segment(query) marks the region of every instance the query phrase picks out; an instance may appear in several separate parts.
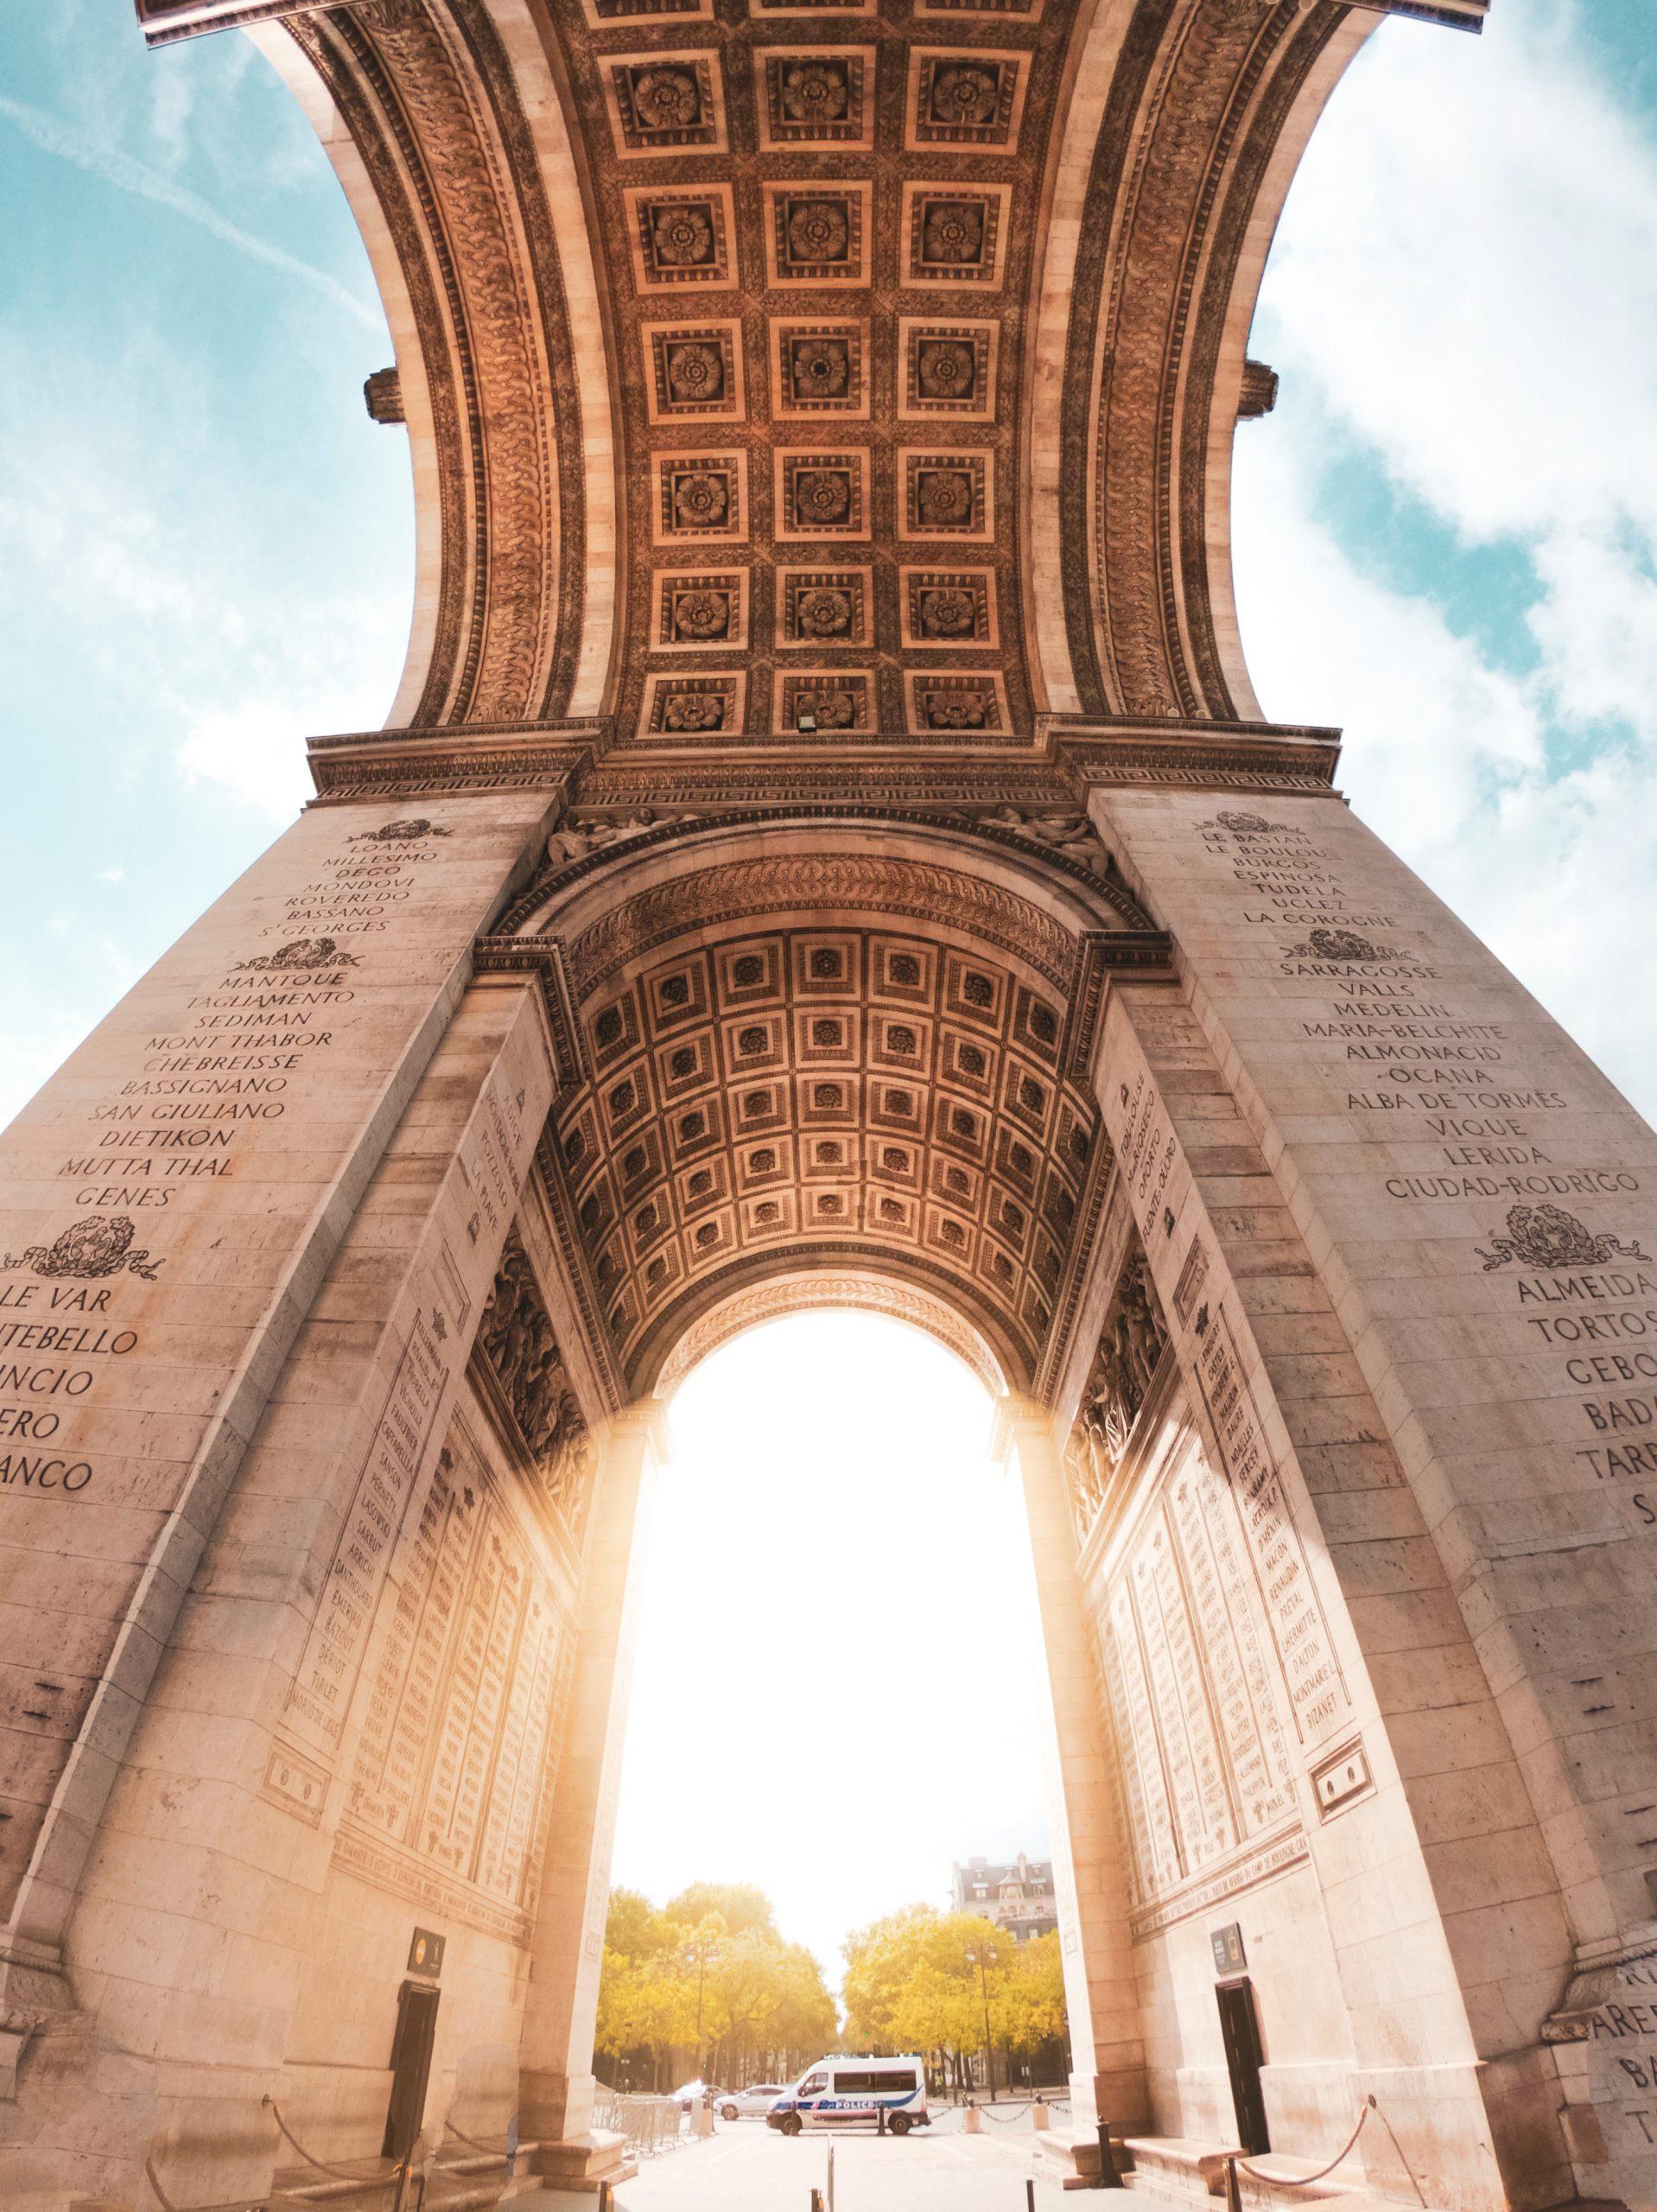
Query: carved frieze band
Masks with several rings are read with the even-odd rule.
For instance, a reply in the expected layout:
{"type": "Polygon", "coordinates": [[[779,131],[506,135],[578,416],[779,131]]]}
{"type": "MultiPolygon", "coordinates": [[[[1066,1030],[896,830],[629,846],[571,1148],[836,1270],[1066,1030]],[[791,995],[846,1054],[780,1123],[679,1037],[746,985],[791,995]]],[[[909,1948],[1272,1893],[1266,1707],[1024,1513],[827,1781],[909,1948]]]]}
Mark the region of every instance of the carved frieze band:
{"type": "Polygon", "coordinates": [[[701,1359],[728,1339],[765,1321],[809,1310],[867,1311],[905,1321],[933,1336],[962,1359],[994,1397],[1002,1395],[1006,1382],[993,1356],[978,1333],[967,1326],[947,1302],[889,1279],[856,1271],[828,1270],[815,1275],[766,1282],[732,1296],[689,1326],[655,1381],[657,1395],[666,1396],[701,1359]]]}
{"type": "Polygon", "coordinates": [[[1230,715],[1234,711],[1214,643],[1203,506],[1214,371],[1242,245],[1264,172],[1294,100],[1343,10],[1191,5],[1135,11],[1128,26],[1096,146],[1080,230],[1061,416],[1060,519],[1067,635],[1076,689],[1086,710],[1230,715]]]}
{"type": "Polygon", "coordinates": [[[464,734],[405,728],[312,738],[308,745],[308,762],[321,804],[365,798],[435,797],[465,792],[566,785],[609,741],[608,722],[597,719],[472,728],[464,734]]]}
{"type": "Polygon", "coordinates": [[[1170,946],[1113,870],[1108,855],[1087,817],[1064,797],[1055,793],[1051,804],[1016,806],[1006,803],[982,810],[801,805],[724,811],[714,809],[666,812],[648,806],[629,810],[580,808],[566,814],[549,839],[546,867],[498,925],[502,933],[526,929],[554,893],[600,870],[625,851],[631,857],[694,835],[733,828],[814,822],[857,828],[876,823],[896,829],[922,827],[969,836],[1036,860],[1082,884],[1118,923],[1122,935],[1101,931],[1097,957],[1104,967],[1150,967],[1165,962],[1170,946]]]}
{"type": "Polygon", "coordinates": [[[433,657],[415,721],[424,723],[556,713],[568,698],[582,627],[586,563],[581,415],[570,353],[568,308],[542,168],[511,66],[482,0],[446,0],[442,10],[365,0],[356,15],[297,16],[288,24],[344,114],[377,193],[408,285],[431,397],[439,474],[441,564],[433,657]]]}
{"type": "Polygon", "coordinates": [[[626,905],[585,929],[568,946],[572,988],[582,1001],[605,976],[716,915],[722,923],[793,907],[889,914],[929,922],[950,915],[957,926],[1025,962],[1060,990],[1069,991],[1077,957],[1075,939],[1031,901],[1016,896],[1000,885],[927,862],[906,859],[901,867],[858,855],[785,856],[778,859],[734,861],[708,869],[689,879],[640,891],[626,905]]]}
{"type": "MultiPolygon", "coordinates": [[[[331,4],[331,0],[135,0],[136,13],[147,46],[156,48],[206,34],[237,28],[244,28],[313,11],[331,4]]],[[[339,0],[339,4],[350,5],[352,0],[339,0]]]]}

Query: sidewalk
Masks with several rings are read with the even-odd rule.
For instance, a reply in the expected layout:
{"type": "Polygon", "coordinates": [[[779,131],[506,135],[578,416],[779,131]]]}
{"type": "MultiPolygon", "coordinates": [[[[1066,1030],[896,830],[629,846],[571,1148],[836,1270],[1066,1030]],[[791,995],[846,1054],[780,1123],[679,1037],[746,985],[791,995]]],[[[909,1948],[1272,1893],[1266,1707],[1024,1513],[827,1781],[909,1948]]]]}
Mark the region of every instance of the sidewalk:
{"type": "MultiPolygon", "coordinates": [[[[987,2123],[979,2136],[961,2133],[959,2114],[949,2113],[949,2123],[897,2141],[863,2133],[785,2139],[758,2122],[739,2123],[648,2161],[638,2175],[617,2191],[618,2212],[809,2212],[811,2190],[826,2190],[830,2143],[835,2153],[835,2212],[1025,2212],[1034,2141],[1025,2114],[1016,2126],[997,2128],[987,2123]]],[[[593,2196],[540,2190],[513,2200],[512,2212],[595,2212],[593,2196]]],[[[1059,2212],[1063,2194],[1052,2182],[1040,2177],[1034,2187],[1038,2212],[1059,2212]]]]}

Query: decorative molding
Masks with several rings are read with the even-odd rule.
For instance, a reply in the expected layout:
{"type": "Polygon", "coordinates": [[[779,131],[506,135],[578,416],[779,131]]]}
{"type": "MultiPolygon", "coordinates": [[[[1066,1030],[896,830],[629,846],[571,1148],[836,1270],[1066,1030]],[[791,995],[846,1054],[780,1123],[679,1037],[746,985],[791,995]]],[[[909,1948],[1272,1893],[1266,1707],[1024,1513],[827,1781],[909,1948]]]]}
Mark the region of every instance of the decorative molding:
{"type": "Polygon", "coordinates": [[[1024,962],[1060,991],[1068,991],[1078,963],[1076,942],[1068,931],[1032,901],[956,868],[906,857],[898,862],[861,855],[792,855],[716,863],[693,874],[638,890],[627,903],[588,925],[568,946],[572,987],[583,1001],[602,979],[689,931],[704,931],[752,917],[801,909],[835,912],[860,919],[879,914],[950,926],[978,937],[1024,962]]]}
{"type": "Polygon", "coordinates": [[[973,1372],[993,1399],[1004,1395],[1007,1386],[998,1360],[985,1339],[943,1300],[889,1276],[831,1267],[820,1273],[793,1274],[738,1291],[695,1320],[682,1332],[654,1380],[654,1395],[669,1398],[691,1369],[722,1344],[752,1327],[805,1310],[850,1310],[873,1312],[923,1329],[957,1356],[973,1372]]]}
{"type": "Polygon", "coordinates": [[[543,1294],[519,1235],[513,1230],[508,1234],[489,1300],[479,1319],[472,1359],[475,1386],[492,1421],[530,1478],[535,1497],[552,1513],[577,1557],[594,1472],[592,1438],[556,1337],[543,1294]]]}
{"type": "Polygon", "coordinates": [[[659,803],[663,808],[739,809],[753,815],[774,806],[788,810],[822,809],[855,815],[866,808],[880,810],[896,819],[909,809],[1074,804],[1077,791],[1042,764],[1017,754],[967,756],[942,750],[938,757],[836,757],[779,747],[769,754],[657,757],[646,763],[636,754],[616,753],[579,781],[582,804],[632,810],[659,803]]]}
{"type": "Polygon", "coordinates": [[[1089,902],[1119,926],[1082,938],[1082,957],[1095,957],[1101,969],[1160,967],[1171,958],[1171,940],[1151,922],[1128,888],[1116,877],[1108,851],[1067,794],[1020,792],[1024,807],[1005,802],[980,810],[803,804],[796,806],[763,805],[742,811],[700,807],[662,817],[651,810],[601,811],[580,803],[550,836],[547,865],[500,919],[498,931],[510,935],[532,927],[554,895],[610,863],[620,848],[658,847],[706,832],[772,824],[835,823],[848,828],[924,828],[991,843],[1025,862],[1036,861],[1085,888],[1089,902]]]}
{"type": "Polygon", "coordinates": [[[1082,1389],[1075,1421],[1063,1456],[1079,1550],[1085,1548],[1098,1518],[1124,1496],[1123,1472],[1136,1440],[1136,1424],[1152,1405],[1152,1385],[1170,1349],[1169,1330],[1138,1230],[1130,1229],[1124,1256],[1082,1389]]]}
{"type": "Polygon", "coordinates": [[[371,419],[384,426],[405,425],[407,417],[398,372],[393,365],[373,372],[365,380],[363,387],[365,409],[371,419]]]}
{"type": "Polygon", "coordinates": [[[1204,1912],[1249,1887],[1279,1876],[1310,1857],[1310,1842],[1298,1822],[1283,1829],[1276,1837],[1253,1842],[1223,1866],[1133,1911],[1128,1916],[1129,1930],[1136,1942],[1143,1942],[1180,1921],[1204,1912]]]}
{"type": "Polygon", "coordinates": [[[293,17],[287,25],[332,96],[365,163],[408,287],[430,401],[438,469],[438,602],[429,665],[414,721],[422,724],[560,711],[570,695],[585,628],[587,504],[583,414],[558,245],[536,130],[523,111],[517,79],[486,0],[371,0],[373,3],[293,17]]]}
{"type": "MultiPolygon", "coordinates": [[[[1066,1254],[1064,1271],[1055,1303],[1054,1319],[1032,1378],[1032,1395],[1037,1403],[1051,1408],[1069,1358],[1081,1301],[1088,1281],[1115,1173],[1116,1154],[1102,1125],[1093,1149],[1075,1230],[1066,1254]]],[[[1077,1002],[1072,998],[1070,1028],[1079,1027],[1077,1002]]],[[[1063,1056],[1061,1065],[1069,1066],[1073,1077],[1080,1071],[1063,1056]]],[[[1061,1053],[1068,1056],[1069,1035],[1061,1053]]]]}
{"type": "Polygon", "coordinates": [[[1482,32],[1490,0],[1349,0],[1354,6],[1416,19],[1432,24],[1477,33],[1482,32]]]}
{"type": "Polygon", "coordinates": [[[1070,667],[1084,709],[1227,716],[1234,710],[1215,642],[1209,588],[1209,456],[1218,350],[1251,221],[1291,112],[1344,14],[1337,8],[1184,6],[1134,11],[1116,60],[1080,214],[1059,416],[1059,554],[1070,667]]]}
{"type": "Polygon", "coordinates": [[[1250,359],[1245,360],[1242,382],[1238,407],[1238,420],[1242,421],[1261,418],[1273,410],[1279,395],[1279,379],[1277,372],[1263,363],[1250,359]]]}
{"type": "MultiPolygon", "coordinates": [[[[136,14],[147,46],[155,48],[189,38],[231,29],[244,29],[334,5],[349,6],[352,0],[135,0],[136,14]]],[[[371,4],[373,0],[358,0],[358,4],[371,4]]]]}
{"type": "Polygon", "coordinates": [[[546,785],[550,791],[567,782],[611,741],[608,723],[597,720],[520,725],[473,725],[461,731],[407,728],[311,738],[306,750],[319,804],[364,798],[437,797],[453,793],[510,790],[546,785]]]}
{"type": "Polygon", "coordinates": [[[570,988],[562,943],[555,938],[486,934],[473,941],[473,964],[476,974],[523,974],[533,976],[538,983],[554,1047],[556,1073],[562,1088],[586,1080],[589,1073],[570,988]]]}
{"type": "Polygon", "coordinates": [[[1332,729],[1192,718],[1121,719],[1052,715],[1038,718],[1038,734],[1079,790],[1095,785],[1162,785],[1291,791],[1329,791],[1341,754],[1339,733],[1332,729]]]}

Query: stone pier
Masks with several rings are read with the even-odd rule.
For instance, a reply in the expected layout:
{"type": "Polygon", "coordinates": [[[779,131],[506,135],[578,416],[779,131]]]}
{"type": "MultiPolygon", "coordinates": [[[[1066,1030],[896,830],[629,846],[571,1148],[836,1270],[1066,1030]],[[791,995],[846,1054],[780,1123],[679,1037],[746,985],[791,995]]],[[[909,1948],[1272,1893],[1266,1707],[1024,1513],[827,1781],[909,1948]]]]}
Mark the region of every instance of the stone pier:
{"type": "Polygon", "coordinates": [[[31,2212],[291,2204],[315,2159],[382,2178],[428,2157],[473,2196],[537,2182],[592,2191],[625,2162],[596,2115],[592,2042],[637,1597],[666,1402],[712,1344],[778,1312],[853,1303],[934,1333],[985,1382],[1025,1509],[1048,1669],[1044,1737],[1074,2069],[1070,2123],[1043,2151],[1083,2179],[1110,2122],[1152,2196],[1200,2195],[1233,2147],[1305,2175],[1366,2126],[1330,2188],[1440,2212],[1657,2204],[1657,1140],[1563,1033],[1343,803],[1336,732],[1262,721],[1241,657],[1227,552],[1230,440],[1275,390],[1244,344],[1270,234],[1300,149],[1342,71],[1388,11],[1477,29],[1479,0],[1421,9],[1237,0],[1012,0],[714,10],[702,0],[142,0],[152,44],[239,25],[305,103],[363,226],[396,345],[364,434],[408,437],[421,543],[409,662],[386,730],[313,741],[314,803],[113,1011],[0,1140],[0,2202],[31,2212]]]}

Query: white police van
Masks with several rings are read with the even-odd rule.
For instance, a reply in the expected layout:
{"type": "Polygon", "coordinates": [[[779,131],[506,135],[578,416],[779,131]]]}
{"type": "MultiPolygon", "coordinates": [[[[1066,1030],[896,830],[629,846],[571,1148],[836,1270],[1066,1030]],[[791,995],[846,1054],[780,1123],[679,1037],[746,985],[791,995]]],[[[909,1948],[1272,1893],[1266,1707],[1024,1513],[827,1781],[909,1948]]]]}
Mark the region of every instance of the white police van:
{"type": "Polygon", "coordinates": [[[861,2124],[878,2126],[882,2111],[887,2133],[903,2137],[913,2127],[929,2126],[924,2068],[922,2059],[914,2056],[896,2057],[825,2057],[816,2062],[766,2114],[768,2126],[792,2137],[806,2128],[861,2124]]]}

